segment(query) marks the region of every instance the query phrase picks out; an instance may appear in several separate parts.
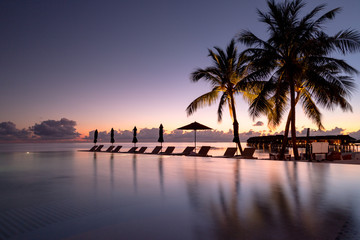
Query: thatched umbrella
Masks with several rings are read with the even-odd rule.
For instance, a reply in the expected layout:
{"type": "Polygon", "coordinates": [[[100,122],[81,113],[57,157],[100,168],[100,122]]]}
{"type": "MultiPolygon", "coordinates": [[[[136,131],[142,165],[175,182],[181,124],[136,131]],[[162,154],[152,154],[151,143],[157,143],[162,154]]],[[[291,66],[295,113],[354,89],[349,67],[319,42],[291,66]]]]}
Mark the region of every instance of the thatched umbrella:
{"type": "Polygon", "coordinates": [[[110,140],[113,146],[114,141],[115,143],[114,134],[114,130],[112,127],[111,132],[110,136],[111,135],[110,137],[112,139],[110,140]]]}
{"type": "Polygon", "coordinates": [[[177,129],[180,130],[194,130],[195,134],[195,140],[194,138],[195,146],[195,152],[196,150],[196,131],[199,130],[210,130],[211,128],[199,123],[195,121],[195,122],[192,123],[179,128],[177,129]]]}
{"type": "Polygon", "coordinates": [[[136,136],[137,134],[137,130],[136,125],[133,130],[133,137],[132,144],[133,142],[135,147],[136,145],[136,144],[138,141],[136,136]]]}

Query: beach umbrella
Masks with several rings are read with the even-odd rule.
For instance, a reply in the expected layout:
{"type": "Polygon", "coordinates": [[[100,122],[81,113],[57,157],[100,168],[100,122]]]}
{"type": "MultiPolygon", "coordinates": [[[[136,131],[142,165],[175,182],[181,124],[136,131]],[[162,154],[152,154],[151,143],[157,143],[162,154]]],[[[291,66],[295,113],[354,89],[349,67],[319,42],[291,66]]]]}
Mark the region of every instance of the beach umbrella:
{"type": "Polygon", "coordinates": [[[138,141],[136,136],[137,134],[137,130],[136,125],[133,130],[133,137],[132,144],[133,142],[135,147],[136,145],[136,144],[138,141]]]}
{"type": "Polygon", "coordinates": [[[196,150],[196,131],[199,130],[210,130],[211,128],[199,123],[195,121],[195,122],[192,123],[179,128],[177,129],[180,130],[194,130],[195,138],[194,137],[195,148],[195,152],[196,150]]]}
{"type": "Polygon", "coordinates": [[[111,135],[110,137],[112,139],[110,140],[113,146],[114,141],[115,143],[114,136],[114,130],[112,127],[111,132],[110,136],[111,135]]]}
{"type": "Polygon", "coordinates": [[[96,129],[94,133],[94,141],[93,141],[95,145],[97,142],[98,134],[98,130],[96,129]]]}
{"type": "Polygon", "coordinates": [[[162,149],[162,144],[164,142],[163,133],[163,125],[161,124],[159,128],[159,135],[158,142],[160,142],[161,143],[161,147],[162,149]]]}

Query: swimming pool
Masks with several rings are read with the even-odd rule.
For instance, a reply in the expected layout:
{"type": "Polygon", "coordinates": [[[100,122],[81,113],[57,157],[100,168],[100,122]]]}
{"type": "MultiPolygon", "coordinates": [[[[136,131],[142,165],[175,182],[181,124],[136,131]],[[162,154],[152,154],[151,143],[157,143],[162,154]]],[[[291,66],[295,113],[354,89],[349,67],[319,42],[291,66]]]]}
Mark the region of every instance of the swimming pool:
{"type": "Polygon", "coordinates": [[[0,239],[359,239],[360,219],[360,191],[358,187],[360,180],[360,168],[356,165],[346,165],[256,160],[242,160],[213,158],[79,152],[74,150],[63,151],[13,152],[0,152],[0,239]]]}

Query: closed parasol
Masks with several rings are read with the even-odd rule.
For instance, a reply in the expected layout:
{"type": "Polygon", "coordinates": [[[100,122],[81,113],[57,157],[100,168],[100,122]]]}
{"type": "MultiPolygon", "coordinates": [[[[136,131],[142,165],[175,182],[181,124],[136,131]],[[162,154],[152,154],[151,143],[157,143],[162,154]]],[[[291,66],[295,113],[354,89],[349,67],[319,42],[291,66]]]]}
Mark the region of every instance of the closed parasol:
{"type": "Polygon", "coordinates": [[[115,141],[114,136],[114,130],[112,127],[111,132],[110,136],[111,134],[110,139],[111,137],[110,141],[112,144],[112,146],[115,141]]]}
{"type": "Polygon", "coordinates": [[[133,142],[135,147],[136,145],[136,144],[138,141],[136,135],[137,137],[137,130],[136,125],[133,130],[133,137],[132,144],[133,142]]]}
{"type": "Polygon", "coordinates": [[[98,134],[98,130],[96,129],[94,133],[94,141],[93,141],[95,145],[97,142],[98,134]]]}
{"type": "Polygon", "coordinates": [[[163,133],[163,125],[161,124],[159,128],[159,135],[158,142],[160,142],[161,143],[161,147],[162,149],[162,144],[164,142],[163,133]]]}

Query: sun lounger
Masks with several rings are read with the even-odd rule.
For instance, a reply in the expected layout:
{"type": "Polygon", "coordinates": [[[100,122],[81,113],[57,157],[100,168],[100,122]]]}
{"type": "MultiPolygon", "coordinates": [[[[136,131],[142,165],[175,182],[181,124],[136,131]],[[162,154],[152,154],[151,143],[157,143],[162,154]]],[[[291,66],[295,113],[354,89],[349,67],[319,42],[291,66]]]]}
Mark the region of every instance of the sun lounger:
{"type": "Polygon", "coordinates": [[[246,159],[258,159],[255,157],[253,157],[253,155],[256,149],[254,148],[245,148],[243,151],[242,155],[238,155],[234,156],[237,158],[246,159]]]}
{"type": "Polygon", "coordinates": [[[88,151],[95,151],[95,149],[99,146],[95,145],[88,151]]]}
{"type": "Polygon", "coordinates": [[[131,147],[128,151],[122,152],[119,151],[119,153],[136,153],[136,151],[137,147],[131,147]]]}
{"type": "Polygon", "coordinates": [[[230,157],[234,157],[237,150],[237,148],[227,148],[224,154],[225,155],[221,157],[225,157],[229,158],[230,157]]]}
{"type": "Polygon", "coordinates": [[[105,151],[107,152],[111,152],[113,150],[114,146],[109,146],[107,150],[105,151]]]}
{"type": "Polygon", "coordinates": [[[126,152],[127,153],[135,153],[137,148],[138,147],[133,147],[126,152]]]}
{"type": "Polygon", "coordinates": [[[153,152],[147,153],[145,154],[157,154],[161,151],[162,147],[161,146],[157,146],[151,151],[153,152]]]}
{"type": "Polygon", "coordinates": [[[195,148],[196,147],[189,147],[189,146],[185,148],[182,153],[174,153],[171,155],[184,155],[186,156],[191,154],[195,148]]]}
{"type": "Polygon", "coordinates": [[[166,155],[171,155],[175,148],[174,146],[168,146],[164,152],[163,152],[159,154],[166,155]]]}
{"type": "Polygon", "coordinates": [[[134,152],[136,153],[144,153],[147,148],[148,147],[142,147],[137,151],[134,152]]]}
{"type": "Polygon", "coordinates": [[[191,156],[200,156],[205,157],[209,157],[212,155],[208,155],[208,153],[211,148],[210,146],[202,146],[199,151],[198,153],[193,152],[188,155],[191,156]]]}
{"type": "Polygon", "coordinates": [[[112,152],[114,153],[119,152],[119,150],[123,147],[121,146],[117,146],[112,152]]]}
{"type": "Polygon", "coordinates": [[[99,145],[95,150],[96,152],[100,152],[103,147],[105,146],[103,145],[99,145]]]}

